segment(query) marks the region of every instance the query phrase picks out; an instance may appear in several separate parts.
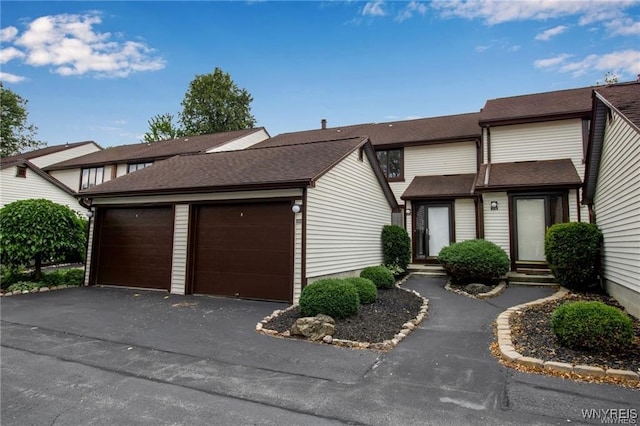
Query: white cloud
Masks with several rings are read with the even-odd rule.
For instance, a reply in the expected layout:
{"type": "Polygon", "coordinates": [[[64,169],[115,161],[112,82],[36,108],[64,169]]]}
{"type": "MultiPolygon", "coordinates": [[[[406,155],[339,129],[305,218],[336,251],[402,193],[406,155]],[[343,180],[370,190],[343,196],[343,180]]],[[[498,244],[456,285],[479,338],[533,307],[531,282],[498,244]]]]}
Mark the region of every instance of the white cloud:
{"type": "Polygon", "coordinates": [[[0,39],[3,43],[7,43],[13,40],[17,34],[18,33],[18,29],[16,27],[10,26],[0,30],[0,39]]]}
{"type": "Polygon", "coordinates": [[[427,13],[427,9],[426,5],[417,1],[413,0],[414,1],[409,2],[405,8],[396,16],[395,20],[398,22],[402,22],[413,17],[414,14],[424,15],[427,13]]]}
{"type": "Polygon", "coordinates": [[[572,55],[560,55],[554,58],[535,61],[533,65],[537,68],[543,68],[558,67],[559,72],[571,73],[573,77],[578,77],[594,70],[602,72],[612,72],[618,76],[622,76],[626,74],[634,76],[640,74],[640,50],[623,50],[600,55],[592,54],[580,60],[572,61],[567,61],[572,55]]]}
{"type": "Polygon", "coordinates": [[[604,24],[610,30],[613,35],[629,35],[627,36],[636,35],[640,35],[640,21],[635,21],[629,17],[625,18],[615,19],[604,24]]]}
{"type": "Polygon", "coordinates": [[[556,36],[565,32],[568,28],[568,27],[564,25],[560,25],[553,28],[549,29],[548,29],[536,35],[535,38],[536,40],[547,41],[556,36]]]}
{"type": "Polygon", "coordinates": [[[376,0],[372,1],[366,3],[362,11],[362,15],[367,16],[386,16],[386,12],[384,9],[384,0],[376,0]]]}
{"type": "Polygon", "coordinates": [[[4,81],[10,83],[18,83],[23,81],[27,78],[20,76],[4,72],[0,72],[0,81],[4,81]]]}
{"type": "Polygon", "coordinates": [[[27,64],[38,67],[50,67],[54,73],[66,76],[87,74],[99,77],[125,77],[134,72],[153,71],[164,68],[166,62],[161,58],[154,55],[155,51],[142,42],[121,40],[122,36],[118,34],[114,35],[108,32],[101,33],[94,30],[94,26],[103,23],[99,13],[93,12],[82,15],[65,14],[40,17],[29,23],[26,29],[13,43],[23,50],[14,49],[11,59],[19,57],[27,64]],[[16,57],[16,51],[23,54],[16,57]]]}
{"type": "Polygon", "coordinates": [[[0,64],[3,64],[17,58],[21,58],[25,56],[23,52],[19,50],[14,47],[6,47],[8,48],[1,49],[0,52],[0,64]]]}

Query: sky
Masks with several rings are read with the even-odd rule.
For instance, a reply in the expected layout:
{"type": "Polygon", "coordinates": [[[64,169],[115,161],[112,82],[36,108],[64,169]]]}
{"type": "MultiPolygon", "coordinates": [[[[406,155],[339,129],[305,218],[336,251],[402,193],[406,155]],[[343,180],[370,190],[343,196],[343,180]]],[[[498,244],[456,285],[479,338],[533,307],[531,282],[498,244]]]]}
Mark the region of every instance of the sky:
{"type": "Polygon", "coordinates": [[[185,93],[195,76],[210,73],[217,67],[230,75],[239,88],[245,89],[254,97],[250,107],[258,126],[264,126],[271,135],[320,127],[321,119],[327,119],[329,127],[430,117],[479,111],[488,99],[595,85],[611,72],[621,81],[635,81],[640,73],[640,0],[434,1],[179,1],[3,1],[0,5],[0,82],[27,100],[28,121],[38,127],[37,138],[50,145],[92,140],[104,147],[140,142],[152,116],[168,113],[178,116],[185,93]]]}

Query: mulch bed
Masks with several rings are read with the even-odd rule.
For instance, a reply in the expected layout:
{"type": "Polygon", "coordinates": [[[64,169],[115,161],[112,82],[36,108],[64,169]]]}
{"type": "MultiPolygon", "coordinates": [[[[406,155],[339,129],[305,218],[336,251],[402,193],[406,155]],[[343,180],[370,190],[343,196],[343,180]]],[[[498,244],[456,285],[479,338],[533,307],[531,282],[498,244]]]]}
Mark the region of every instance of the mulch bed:
{"type": "MultiPolygon", "coordinates": [[[[422,299],[411,292],[396,288],[390,289],[378,289],[378,300],[371,304],[362,305],[356,315],[342,319],[336,319],[336,332],[332,338],[362,342],[377,343],[392,339],[402,328],[403,324],[416,317],[423,303],[422,299]]],[[[275,330],[281,333],[290,329],[293,324],[301,315],[298,307],[282,313],[265,324],[265,328],[275,330]]]]}
{"type": "Polygon", "coordinates": [[[594,366],[607,369],[612,368],[640,372],[640,321],[633,316],[635,336],[633,345],[613,351],[605,351],[596,353],[570,349],[559,345],[556,338],[551,329],[551,314],[556,307],[569,301],[588,300],[600,301],[609,305],[622,308],[614,299],[606,295],[596,294],[569,294],[563,299],[525,308],[520,312],[512,314],[510,318],[511,335],[516,351],[525,356],[541,359],[545,361],[553,361],[594,366]]]}

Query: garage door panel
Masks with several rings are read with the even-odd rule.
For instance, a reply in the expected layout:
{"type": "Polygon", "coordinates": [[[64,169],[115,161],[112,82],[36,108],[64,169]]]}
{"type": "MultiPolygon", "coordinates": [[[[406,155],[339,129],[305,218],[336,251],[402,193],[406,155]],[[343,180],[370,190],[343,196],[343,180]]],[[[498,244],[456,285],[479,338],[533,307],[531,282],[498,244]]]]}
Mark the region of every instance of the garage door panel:
{"type": "Polygon", "coordinates": [[[171,207],[146,207],[142,208],[108,208],[100,212],[99,235],[97,253],[97,273],[96,278],[98,284],[161,289],[169,289],[170,283],[173,231],[173,211],[171,207]]]}
{"type": "Polygon", "coordinates": [[[194,260],[192,276],[194,293],[285,301],[292,301],[293,265],[293,217],[290,207],[290,202],[267,202],[258,204],[199,206],[196,211],[196,218],[194,248],[194,260]]]}

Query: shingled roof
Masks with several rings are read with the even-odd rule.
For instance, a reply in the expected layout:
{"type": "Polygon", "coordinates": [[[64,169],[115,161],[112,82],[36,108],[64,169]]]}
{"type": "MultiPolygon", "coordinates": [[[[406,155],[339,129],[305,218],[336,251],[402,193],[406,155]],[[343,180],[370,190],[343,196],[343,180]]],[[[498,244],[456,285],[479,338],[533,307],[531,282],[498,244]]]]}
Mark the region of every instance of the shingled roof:
{"type": "Polygon", "coordinates": [[[591,97],[593,90],[592,86],[583,88],[572,89],[501,98],[488,100],[480,113],[479,125],[490,125],[511,124],[533,122],[558,118],[589,117],[592,105],[591,97]]]}
{"type": "Polygon", "coordinates": [[[263,127],[204,135],[192,136],[150,143],[145,143],[117,146],[51,165],[43,169],[47,171],[94,166],[124,162],[139,162],[165,159],[180,154],[201,153],[213,148],[218,147],[239,138],[264,130],[263,127]]]}
{"type": "Polygon", "coordinates": [[[636,128],[640,129],[640,82],[619,84],[603,87],[596,88],[596,96],[617,110],[632,123],[634,124],[636,128]]]}
{"type": "Polygon", "coordinates": [[[419,176],[415,177],[401,197],[403,200],[412,199],[458,197],[467,197],[473,195],[473,189],[477,174],[473,174],[440,175],[432,176],[419,176]]]}
{"type": "Polygon", "coordinates": [[[571,160],[567,159],[530,161],[519,162],[482,164],[478,173],[476,183],[476,190],[491,189],[535,188],[546,187],[579,187],[582,182],[571,160]]]}
{"type": "Polygon", "coordinates": [[[275,147],[260,148],[192,155],[181,155],[156,163],[152,166],[123,176],[80,192],[79,196],[86,198],[127,195],[195,193],[232,191],[262,189],[299,188],[310,186],[326,172],[359,147],[364,149],[390,203],[393,207],[397,206],[395,199],[375,159],[375,154],[367,138],[348,138],[329,141],[305,143],[275,147]]]}
{"type": "Polygon", "coordinates": [[[81,142],[69,143],[62,145],[49,146],[27,152],[1,158],[0,161],[0,169],[23,163],[26,160],[34,159],[40,157],[53,154],[88,144],[93,144],[98,145],[92,141],[83,141],[81,142]]]}
{"type": "Polygon", "coordinates": [[[287,133],[280,134],[255,145],[257,147],[279,146],[304,142],[330,140],[338,138],[367,137],[376,148],[397,145],[405,146],[413,144],[430,143],[475,139],[481,137],[481,131],[478,123],[479,113],[469,113],[464,114],[381,123],[371,123],[287,133]]]}

